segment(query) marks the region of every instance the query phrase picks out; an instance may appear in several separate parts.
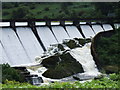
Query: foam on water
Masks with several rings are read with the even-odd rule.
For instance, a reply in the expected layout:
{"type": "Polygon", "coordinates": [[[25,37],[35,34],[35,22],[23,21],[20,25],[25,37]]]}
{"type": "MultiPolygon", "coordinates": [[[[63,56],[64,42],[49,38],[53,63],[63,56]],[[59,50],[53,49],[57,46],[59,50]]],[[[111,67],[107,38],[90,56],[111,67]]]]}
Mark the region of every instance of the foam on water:
{"type": "Polygon", "coordinates": [[[91,44],[92,43],[86,43],[88,44],[84,44],[86,45],[81,48],[76,48],[71,50],[70,53],[73,57],[74,58],[81,64],[84,70],[85,74],[90,75],[98,76],[97,75],[101,73],[99,72],[95,63],[91,54],[90,48],[91,44]]]}

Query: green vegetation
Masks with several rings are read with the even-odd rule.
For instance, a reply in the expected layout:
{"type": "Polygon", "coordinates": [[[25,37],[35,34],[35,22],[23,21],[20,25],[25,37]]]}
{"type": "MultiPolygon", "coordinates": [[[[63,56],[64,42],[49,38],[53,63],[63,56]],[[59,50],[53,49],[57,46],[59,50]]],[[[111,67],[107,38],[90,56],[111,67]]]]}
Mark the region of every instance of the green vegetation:
{"type": "Polygon", "coordinates": [[[116,33],[109,37],[99,37],[99,40],[97,40],[97,44],[96,47],[97,45],[96,49],[98,56],[98,57],[100,61],[101,67],[102,67],[107,71],[108,69],[108,73],[112,73],[114,70],[114,72],[118,72],[118,70],[120,70],[119,64],[120,66],[120,59],[119,61],[120,57],[120,46],[118,42],[120,42],[118,38],[119,38],[120,32],[120,28],[114,32],[116,33]]]}
{"type": "Polygon", "coordinates": [[[104,77],[98,80],[86,81],[88,82],[80,83],[79,81],[73,82],[60,82],[50,83],[49,85],[35,86],[32,85],[27,83],[21,83],[14,81],[8,81],[7,79],[5,84],[2,84],[2,88],[111,88],[111,89],[115,88],[119,88],[120,84],[119,79],[120,81],[120,76],[119,78],[120,73],[118,74],[110,74],[108,79],[108,77],[104,77]]]}
{"type": "Polygon", "coordinates": [[[32,18],[41,19],[45,19],[50,18],[48,19],[61,18],[59,19],[64,18],[96,18],[112,16],[113,17],[119,17],[120,15],[119,11],[120,11],[119,5],[120,7],[120,2],[112,3],[114,2],[108,3],[99,3],[83,2],[63,2],[59,3],[55,2],[24,2],[2,2],[2,18],[5,19],[10,19],[27,18],[32,18]]]}
{"type": "Polygon", "coordinates": [[[13,80],[21,82],[25,82],[25,80],[24,76],[20,73],[21,72],[9,66],[11,65],[8,64],[2,64],[2,83],[5,83],[6,80],[14,81],[13,80]]]}

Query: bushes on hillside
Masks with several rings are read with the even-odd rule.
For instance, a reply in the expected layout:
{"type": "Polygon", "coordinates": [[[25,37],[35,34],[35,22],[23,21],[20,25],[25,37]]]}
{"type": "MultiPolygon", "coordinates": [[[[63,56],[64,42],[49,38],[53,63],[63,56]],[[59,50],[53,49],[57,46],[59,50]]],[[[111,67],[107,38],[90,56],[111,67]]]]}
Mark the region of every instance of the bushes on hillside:
{"type": "Polygon", "coordinates": [[[21,18],[25,18],[25,17],[29,12],[30,14],[29,9],[29,8],[25,6],[22,6],[18,8],[12,12],[12,18],[16,18],[14,19],[21,18]]]}
{"type": "Polygon", "coordinates": [[[97,40],[97,44],[96,47],[97,45],[96,49],[98,56],[98,57],[100,61],[101,66],[105,69],[108,70],[108,73],[115,72],[119,72],[116,70],[119,70],[120,60],[119,61],[120,55],[119,57],[120,53],[120,46],[118,42],[119,42],[119,39],[118,39],[120,32],[120,27],[117,31],[116,29],[116,33],[110,37],[100,37],[98,41],[97,40]]]}

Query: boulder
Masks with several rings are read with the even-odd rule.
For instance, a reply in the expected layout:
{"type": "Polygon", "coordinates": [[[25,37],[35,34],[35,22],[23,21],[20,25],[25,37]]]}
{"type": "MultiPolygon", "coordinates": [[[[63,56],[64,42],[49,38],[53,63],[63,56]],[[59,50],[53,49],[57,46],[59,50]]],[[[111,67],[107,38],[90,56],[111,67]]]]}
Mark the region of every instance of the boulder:
{"type": "Polygon", "coordinates": [[[43,60],[42,64],[44,64],[42,65],[48,68],[48,70],[47,71],[43,73],[43,76],[54,79],[59,79],[67,77],[73,75],[77,73],[82,73],[83,71],[83,69],[80,63],[75,60],[70,54],[68,51],[67,53],[61,54],[63,55],[53,56],[51,57],[44,60],[43,60]]]}

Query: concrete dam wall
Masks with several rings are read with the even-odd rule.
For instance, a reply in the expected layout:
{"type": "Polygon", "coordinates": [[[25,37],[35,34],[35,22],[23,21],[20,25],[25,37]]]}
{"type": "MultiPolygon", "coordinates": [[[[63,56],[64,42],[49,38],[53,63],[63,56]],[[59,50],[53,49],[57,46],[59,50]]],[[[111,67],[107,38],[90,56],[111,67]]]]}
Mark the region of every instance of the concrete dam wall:
{"type": "MultiPolygon", "coordinates": [[[[35,57],[40,55],[46,51],[52,44],[56,44],[61,43],[64,39],[81,38],[92,38],[97,34],[100,32],[108,31],[110,30],[114,30],[114,28],[111,24],[107,23],[100,24],[98,23],[92,22],[89,24],[85,22],[80,22],[76,24],[75,24],[72,22],[63,22],[65,23],[57,22],[36,22],[32,25],[28,23],[30,22],[16,22],[12,23],[8,22],[0,22],[1,26],[2,26],[0,29],[0,64],[4,63],[8,63],[12,66],[19,65],[25,65],[36,62],[35,61],[35,57]]],[[[117,28],[118,26],[119,28],[120,24],[114,24],[117,28]]]]}

